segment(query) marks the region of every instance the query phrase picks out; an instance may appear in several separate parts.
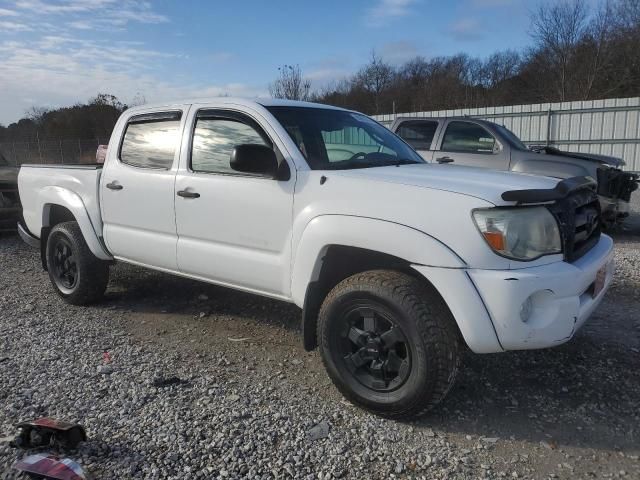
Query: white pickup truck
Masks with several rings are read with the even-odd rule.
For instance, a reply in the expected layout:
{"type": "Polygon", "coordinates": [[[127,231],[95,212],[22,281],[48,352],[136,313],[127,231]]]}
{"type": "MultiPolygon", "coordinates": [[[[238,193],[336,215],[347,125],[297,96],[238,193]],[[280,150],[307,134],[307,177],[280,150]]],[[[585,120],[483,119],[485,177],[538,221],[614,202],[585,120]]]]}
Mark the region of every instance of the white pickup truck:
{"type": "Polygon", "coordinates": [[[464,345],[476,353],[551,347],[569,340],[602,300],[613,276],[613,240],[600,232],[598,198],[589,178],[557,179],[468,167],[428,164],[407,143],[372,119],[352,111],[301,102],[220,98],[210,101],[136,107],[125,112],[115,126],[103,166],[22,166],[18,180],[26,224],[19,229],[24,240],[38,247],[55,291],[71,304],[83,304],[99,300],[107,287],[110,264],[121,261],[295,303],[301,308],[304,345],[308,351],[318,346],[328,373],[341,392],[352,401],[379,414],[397,418],[419,415],[439,402],[454,383],[464,345]]]}

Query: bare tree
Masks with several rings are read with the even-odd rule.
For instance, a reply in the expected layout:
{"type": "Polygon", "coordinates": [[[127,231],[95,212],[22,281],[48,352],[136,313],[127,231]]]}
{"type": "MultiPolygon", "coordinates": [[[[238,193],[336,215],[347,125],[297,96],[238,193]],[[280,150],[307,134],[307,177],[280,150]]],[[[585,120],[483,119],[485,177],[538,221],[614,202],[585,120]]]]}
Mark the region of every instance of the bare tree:
{"type": "Polygon", "coordinates": [[[30,119],[36,126],[40,127],[44,122],[46,114],[50,111],[45,107],[41,107],[33,106],[26,111],[26,118],[30,119]]]}
{"type": "Polygon", "coordinates": [[[499,87],[502,83],[516,75],[518,72],[520,61],[520,55],[516,52],[511,50],[493,53],[484,63],[483,68],[483,83],[485,87],[491,89],[499,87]]]}
{"type": "Polygon", "coordinates": [[[299,65],[284,65],[278,68],[279,76],[273,83],[269,85],[269,91],[272,97],[276,98],[307,101],[310,97],[311,91],[311,81],[304,78],[302,71],[299,65]]]}
{"type": "Polygon", "coordinates": [[[612,43],[611,38],[614,12],[610,1],[606,0],[592,19],[586,32],[586,37],[577,51],[579,64],[578,63],[579,70],[584,70],[584,74],[581,75],[584,85],[581,89],[580,97],[584,100],[591,98],[596,85],[610,65],[610,56],[612,43]]]}
{"type": "Polygon", "coordinates": [[[141,106],[146,104],[147,103],[145,95],[139,92],[137,92],[129,103],[129,107],[141,106]]]}
{"type": "Polygon", "coordinates": [[[125,106],[117,97],[111,94],[99,93],[95,97],[89,100],[88,105],[101,106],[108,106],[118,110],[124,110],[125,106]]]}
{"type": "Polygon", "coordinates": [[[373,96],[374,104],[374,110],[376,114],[380,112],[380,98],[383,92],[389,88],[393,81],[395,72],[393,68],[385,62],[373,50],[369,63],[360,69],[356,75],[354,81],[357,85],[362,87],[373,96]]]}
{"type": "Polygon", "coordinates": [[[640,0],[619,0],[615,2],[616,18],[616,23],[619,27],[630,30],[634,29],[637,31],[640,27],[640,0]]]}
{"type": "Polygon", "coordinates": [[[536,11],[531,14],[532,28],[532,36],[537,42],[540,49],[545,51],[551,64],[551,68],[548,73],[554,74],[555,78],[556,88],[560,101],[565,101],[568,97],[570,82],[570,67],[578,44],[584,39],[588,26],[588,8],[585,0],[560,0],[553,3],[542,3],[536,11]]]}

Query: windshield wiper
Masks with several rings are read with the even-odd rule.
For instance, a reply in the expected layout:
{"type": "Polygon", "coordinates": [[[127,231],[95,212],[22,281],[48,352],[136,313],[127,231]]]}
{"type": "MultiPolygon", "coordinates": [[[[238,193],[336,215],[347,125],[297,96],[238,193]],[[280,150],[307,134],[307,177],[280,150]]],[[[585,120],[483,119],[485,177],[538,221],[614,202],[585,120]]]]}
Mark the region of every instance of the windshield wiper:
{"type": "Polygon", "coordinates": [[[401,159],[393,160],[389,159],[389,160],[376,161],[348,160],[339,161],[325,167],[326,170],[345,170],[366,168],[370,168],[392,166],[399,166],[409,164],[416,164],[423,163],[418,161],[409,159],[401,159]]]}
{"type": "Polygon", "coordinates": [[[415,160],[407,159],[399,159],[394,162],[394,163],[396,167],[398,167],[402,165],[413,164],[418,164],[422,162],[420,162],[415,160]]]}

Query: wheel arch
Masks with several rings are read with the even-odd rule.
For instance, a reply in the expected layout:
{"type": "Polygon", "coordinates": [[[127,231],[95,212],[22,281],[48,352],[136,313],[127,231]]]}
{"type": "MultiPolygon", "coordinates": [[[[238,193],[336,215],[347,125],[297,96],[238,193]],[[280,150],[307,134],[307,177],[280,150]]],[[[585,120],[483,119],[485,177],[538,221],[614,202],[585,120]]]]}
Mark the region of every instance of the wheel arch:
{"type": "Polygon", "coordinates": [[[45,260],[47,239],[51,230],[58,224],[67,221],[76,221],[89,248],[96,257],[102,260],[112,260],[111,256],[107,251],[97,233],[81,198],[75,193],[59,187],[52,187],[41,190],[39,197],[41,206],[40,233],[41,255],[45,270],[47,265],[45,260]]]}
{"type": "Polygon", "coordinates": [[[386,269],[401,271],[428,283],[411,265],[416,264],[442,266],[452,268],[462,268],[465,264],[461,258],[440,241],[422,232],[400,224],[370,218],[330,215],[315,218],[308,224],[299,241],[292,268],[292,296],[295,303],[303,309],[302,324],[304,348],[310,351],[317,347],[316,328],[318,312],[326,295],[337,283],[354,274],[369,270],[386,269]]]}

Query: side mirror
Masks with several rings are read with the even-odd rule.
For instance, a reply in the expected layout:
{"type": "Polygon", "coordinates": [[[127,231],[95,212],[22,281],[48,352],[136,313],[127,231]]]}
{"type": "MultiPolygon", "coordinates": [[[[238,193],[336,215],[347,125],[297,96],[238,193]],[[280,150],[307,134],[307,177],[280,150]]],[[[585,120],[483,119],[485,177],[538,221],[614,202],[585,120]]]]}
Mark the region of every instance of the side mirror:
{"type": "Polygon", "coordinates": [[[230,158],[230,167],[235,171],[266,176],[271,178],[275,178],[278,171],[278,162],[275,152],[270,148],[264,145],[254,144],[242,144],[235,147],[232,152],[230,158]]]}

